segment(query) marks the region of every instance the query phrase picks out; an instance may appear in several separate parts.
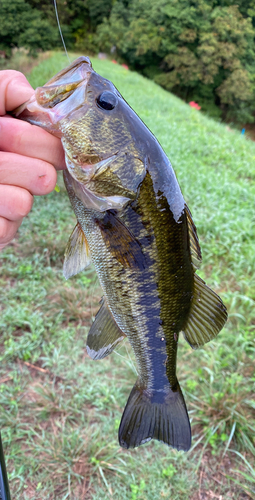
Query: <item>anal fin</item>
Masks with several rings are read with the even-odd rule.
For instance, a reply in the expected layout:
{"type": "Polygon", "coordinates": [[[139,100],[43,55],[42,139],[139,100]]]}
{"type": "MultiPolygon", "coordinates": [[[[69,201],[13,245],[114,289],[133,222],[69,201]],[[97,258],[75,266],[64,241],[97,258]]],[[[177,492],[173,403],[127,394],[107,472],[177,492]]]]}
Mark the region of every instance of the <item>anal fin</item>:
{"type": "Polygon", "coordinates": [[[90,329],[87,339],[87,351],[89,355],[92,359],[101,359],[105,357],[112,352],[119,343],[123,340],[125,336],[124,332],[119,328],[112,315],[104,299],[103,299],[101,307],[96,315],[95,320],[90,329]]]}
{"type": "Polygon", "coordinates": [[[190,313],[186,324],[183,329],[184,337],[194,350],[215,338],[222,328],[227,320],[227,311],[220,297],[208,287],[202,279],[195,274],[194,277],[195,284],[190,313]]]}
{"type": "Polygon", "coordinates": [[[75,227],[69,238],[66,248],[65,253],[65,258],[63,268],[63,274],[66,279],[77,274],[84,269],[91,263],[90,252],[86,237],[78,221],[75,227]]]}

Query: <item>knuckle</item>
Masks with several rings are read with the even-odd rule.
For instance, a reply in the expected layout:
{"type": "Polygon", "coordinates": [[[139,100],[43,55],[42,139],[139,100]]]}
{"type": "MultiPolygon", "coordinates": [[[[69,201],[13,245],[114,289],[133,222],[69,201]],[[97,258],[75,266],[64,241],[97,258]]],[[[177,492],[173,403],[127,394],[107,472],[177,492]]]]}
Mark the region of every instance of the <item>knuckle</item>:
{"type": "Polygon", "coordinates": [[[18,153],[23,150],[23,145],[26,139],[26,136],[27,132],[23,130],[23,126],[19,124],[21,123],[16,121],[13,124],[12,131],[9,135],[8,138],[9,145],[8,143],[9,151],[13,152],[18,153]]]}
{"type": "Polygon", "coordinates": [[[22,151],[24,140],[26,139],[24,131],[24,122],[18,120],[8,116],[3,116],[5,117],[1,117],[1,124],[3,132],[1,135],[1,150],[8,152],[17,153],[22,151]]]}

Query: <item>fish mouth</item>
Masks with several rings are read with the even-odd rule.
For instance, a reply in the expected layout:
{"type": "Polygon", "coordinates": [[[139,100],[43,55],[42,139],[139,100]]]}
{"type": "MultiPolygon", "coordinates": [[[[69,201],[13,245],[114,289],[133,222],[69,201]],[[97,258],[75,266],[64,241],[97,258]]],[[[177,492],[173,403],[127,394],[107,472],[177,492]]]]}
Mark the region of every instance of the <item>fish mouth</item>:
{"type": "Polygon", "coordinates": [[[111,164],[117,157],[123,153],[118,151],[110,154],[105,158],[101,158],[95,154],[87,157],[84,163],[75,158],[72,153],[70,145],[63,135],[61,121],[70,121],[73,119],[77,120],[86,114],[90,106],[86,102],[86,93],[87,85],[91,75],[94,71],[88,57],[80,57],[65,69],[61,71],[50,80],[42,87],[37,88],[31,98],[22,105],[14,110],[12,114],[16,117],[24,120],[34,125],[39,126],[54,135],[60,138],[65,152],[65,159],[67,168],[69,175],[69,181],[78,197],[87,208],[93,209],[99,211],[103,211],[111,209],[122,209],[130,199],[122,196],[103,196],[89,190],[85,185],[91,180],[102,174],[111,164]]]}
{"type": "Polygon", "coordinates": [[[14,117],[27,121],[32,124],[39,126],[56,136],[62,137],[60,126],[61,120],[66,119],[71,120],[74,113],[76,118],[86,113],[88,106],[85,102],[85,94],[88,81],[93,70],[89,58],[84,56],[79,58],[66,68],[62,70],[50,80],[42,87],[37,88],[31,98],[12,112],[14,117]]]}
{"type": "Polygon", "coordinates": [[[66,67],[60,71],[46,83],[43,87],[48,87],[57,83],[57,85],[62,84],[66,84],[74,82],[79,82],[86,79],[88,72],[89,74],[93,71],[91,62],[89,58],[85,56],[81,56],[74,61],[66,67]]]}

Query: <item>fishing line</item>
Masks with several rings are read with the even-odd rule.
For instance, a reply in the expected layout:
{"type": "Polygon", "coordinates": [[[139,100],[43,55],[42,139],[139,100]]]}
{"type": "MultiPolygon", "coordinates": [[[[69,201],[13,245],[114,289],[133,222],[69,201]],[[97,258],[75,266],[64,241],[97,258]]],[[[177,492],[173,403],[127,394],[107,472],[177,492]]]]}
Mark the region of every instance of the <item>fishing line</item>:
{"type": "Polygon", "coordinates": [[[57,5],[57,0],[54,0],[54,4],[56,17],[60,34],[61,38],[64,48],[66,55],[68,59],[69,63],[71,63],[66,47],[64,39],[61,28],[58,14],[57,5]]]}
{"type": "Polygon", "coordinates": [[[136,367],[132,360],[128,349],[127,346],[126,341],[124,345],[128,356],[128,357],[132,367],[133,367],[133,370],[136,375],[138,375],[138,372],[136,367]]]}
{"type": "Polygon", "coordinates": [[[123,342],[122,340],[122,346],[124,346],[126,350],[128,357],[121,355],[118,351],[117,349],[113,350],[113,353],[124,359],[126,363],[137,376],[138,374],[138,372],[130,356],[126,343],[126,339],[125,338],[123,342]]]}

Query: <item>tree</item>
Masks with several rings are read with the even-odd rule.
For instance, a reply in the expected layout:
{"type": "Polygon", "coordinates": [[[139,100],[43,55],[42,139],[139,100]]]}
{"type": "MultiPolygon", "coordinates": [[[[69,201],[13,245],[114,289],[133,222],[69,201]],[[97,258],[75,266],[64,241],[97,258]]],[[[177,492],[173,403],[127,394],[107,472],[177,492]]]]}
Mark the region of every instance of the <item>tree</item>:
{"type": "Polygon", "coordinates": [[[126,5],[121,1],[116,1],[112,9],[110,17],[98,27],[98,45],[108,51],[113,44],[116,48],[117,53],[136,69],[153,78],[162,86],[187,100],[199,99],[202,106],[214,108],[218,106],[223,118],[244,121],[254,121],[253,114],[255,107],[255,49],[254,40],[255,30],[253,24],[255,13],[255,0],[249,2],[229,0],[132,0],[126,5]],[[236,3],[240,4],[240,9],[236,3]]]}
{"type": "Polygon", "coordinates": [[[10,55],[13,47],[23,47],[28,48],[31,54],[35,55],[38,49],[46,50],[57,44],[57,30],[52,27],[46,20],[42,19],[41,13],[37,10],[32,8],[25,0],[0,0],[0,48],[5,51],[7,55],[10,55]]]}

